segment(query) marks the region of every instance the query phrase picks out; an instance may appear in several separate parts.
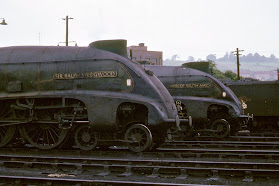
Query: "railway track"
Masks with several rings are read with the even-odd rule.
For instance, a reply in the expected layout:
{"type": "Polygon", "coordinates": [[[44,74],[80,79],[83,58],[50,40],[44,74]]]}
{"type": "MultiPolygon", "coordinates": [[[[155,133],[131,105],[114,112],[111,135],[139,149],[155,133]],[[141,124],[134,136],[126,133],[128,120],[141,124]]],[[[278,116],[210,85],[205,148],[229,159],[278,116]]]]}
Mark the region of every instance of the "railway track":
{"type": "Polygon", "coordinates": [[[155,158],[183,159],[228,159],[232,161],[242,161],[254,160],[279,161],[279,144],[276,142],[249,142],[227,141],[174,141],[170,142],[166,142],[159,148],[155,151],[150,151],[139,153],[134,153],[129,151],[125,148],[121,147],[111,147],[107,150],[96,149],[91,151],[84,151],[76,149],[68,150],[54,149],[50,151],[31,148],[0,148],[0,159],[7,155],[11,155],[15,154],[24,156],[25,155],[38,155],[43,154],[51,156],[61,156],[65,157],[69,154],[78,156],[81,155],[93,157],[114,157],[119,158],[123,157],[142,158],[146,157],[155,158]]]}
{"type": "Polygon", "coordinates": [[[104,178],[104,180],[111,179],[115,181],[120,181],[119,178],[125,178],[125,181],[130,181],[135,178],[149,182],[155,179],[159,179],[163,183],[162,178],[167,180],[166,184],[169,183],[181,183],[182,179],[184,183],[197,177],[200,177],[205,180],[211,179],[215,180],[221,180],[221,177],[228,179],[235,177],[244,181],[252,182],[256,179],[278,179],[279,175],[279,163],[257,162],[242,162],[220,161],[211,161],[199,160],[195,161],[179,160],[171,160],[163,158],[157,159],[144,158],[140,159],[132,158],[94,158],[74,156],[70,157],[60,157],[36,155],[28,156],[10,155],[5,157],[1,156],[0,172],[2,176],[19,175],[27,177],[34,177],[37,179],[42,178],[57,177],[61,176],[62,178],[72,180],[70,179],[85,180],[91,178],[92,182],[104,178]]]}
{"type": "Polygon", "coordinates": [[[22,176],[10,176],[0,175],[0,183],[4,184],[19,185],[34,185],[32,184],[39,185],[117,185],[148,185],[158,185],[185,186],[193,186],[197,184],[188,184],[178,183],[180,184],[172,183],[161,183],[153,182],[135,181],[115,180],[94,179],[83,179],[75,178],[77,179],[72,178],[42,177],[22,176]]]}
{"type": "Polygon", "coordinates": [[[204,138],[194,139],[186,141],[168,141],[155,151],[144,152],[140,153],[134,153],[123,147],[111,147],[107,150],[98,149],[90,151],[83,151],[75,149],[69,150],[54,149],[50,151],[31,148],[0,148],[0,183],[23,184],[42,184],[40,183],[51,185],[55,184],[82,185],[86,184],[93,185],[103,184],[120,185],[154,185],[158,184],[162,185],[189,184],[211,184],[240,185],[244,183],[278,183],[279,179],[279,144],[275,139],[265,140],[260,137],[253,138],[245,136],[244,138],[229,137],[230,141],[222,139],[208,141],[204,138]]]}
{"type": "Polygon", "coordinates": [[[243,149],[247,150],[249,149],[254,150],[258,149],[260,150],[275,149],[273,150],[279,149],[279,141],[277,142],[271,142],[257,141],[259,142],[251,141],[209,141],[201,140],[198,140],[194,141],[168,141],[165,143],[161,145],[161,147],[168,148],[180,148],[178,149],[185,148],[194,148],[192,147],[201,148],[216,148],[220,149],[221,148],[225,150],[226,149],[243,149]]]}
{"type": "Polygon", "coordinates": [[[230,174],[235,171],[234,175],[238,175],[238,172],[249,171],[254,172],[257,176],[270,177],[270,176],[279,177],[279,163],[272,163],[264,162],[266,163],[252,162],[239,162],[217,161],[205,161],[179,160],[153,159],[133,159],[103,158],[88,158],[74,157],[70,158],[62,157],[36,156],[8,156],[9,160],[1,161],[1,166],[8,168],[22,168],[37,169],[37,168],[56,171],[60,170],[64,170],[65,172],[73,170],[78,171],[97,170],[95,171],[99,171],[101,166],[105,171],[101,170],[101,174],[108,171],[111,169],[117,172],[129,173],[133,173],[140,172],[140,174],[144,174],[153,173],[160,169],[165,170],[170,172],[168,173],[179,173],[182,168],[189,171],[195,171],[198,167],[198,170],[209,171],[207,170],[212,169],[222,171],[230,170],[230,174]],[[274,175],[269,175],[271,171],[274,175]],[[256,173],[260,173],[258,176],[256,173]]]}
{"type": "Polygon", "coordinates": [[[8,159],[15,154],[19,156],[38,156],[42,155],[49,156],[55,156],[70,157],[74,156],[93,157],[104,157],[111,158],[109,157],[119,158],[123,157],[130,158],[144,158],[159,159],[163,158],[168,159],[192,159],[216,159],[220,160],[227,159],[231,161],[250,161],[257,160],[264,161],[275,162],[279,160],[279,149],[275,150],[261,150],[233,149],[211,148],[198,147],[198,148],[193,147],[183,148],[159,148],[155,151],[144,152],[140,153],[135,153],[131,152],[125,148],[117,147],[111,147],[107,150],[99,150],[97,149],[92,151],[70,150],[65,150],[61,151],[60,149],[50,151],[46,151],[35,149],[16,148],[10,149],[0,149],[0,160],[4,160],[8,159]]]}
{"type": "Polygon", "coordinates": [[[279,142],[279,133],[278,135],[272,134],[274,135],[267,135],[261,134],[263,135],[257,134],[253,135],[239,135],[231,136],[224,138],[217,138],[213,136],[206,136],[187,136],[171,135],[170,139],[166,140],[169,141],[190,141],[188,140],[195,141],[236,141],[245,142],[243,141],[250,142],[279,142]]]}

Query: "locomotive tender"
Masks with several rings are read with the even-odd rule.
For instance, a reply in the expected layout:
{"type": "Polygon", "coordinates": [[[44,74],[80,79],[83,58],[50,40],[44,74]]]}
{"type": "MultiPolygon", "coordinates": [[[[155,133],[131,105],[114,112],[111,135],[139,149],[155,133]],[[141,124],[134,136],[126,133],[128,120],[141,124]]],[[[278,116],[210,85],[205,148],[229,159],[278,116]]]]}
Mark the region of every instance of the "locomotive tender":
{"type": "Polygon", "coordinates": [[[232,133],[237,132],[243,129],[252,117],[248,115],[243,115],[244,113],[242,105],[233,92],[218,80],[212,76],[201,71],[181,66],[157,66],[145,65],[144,68],[153,71],[155,75],[159,78],[169,91],[176,102],[180,117],[183,118],[188,115],[192,116],[193,128],[186,130],[189,134],[189,131],[198,132],[208,131],[213,133],[216,137],[224,137],[232,133]]]}
{"type": "Polygon", "coordinates": [[[279,81],[229,81],[225,83],[237,96],[241,102],[247,104],[247,109],[245,109],[245,113],[249,112],[254,114],[253,124],[249,126],[249,130],[254,131],[268,131],[279,132],[279,81]]]}
{"type": "Polygon", "coordinates": [[[68,136],[73,137],[76,144],[81,150],[90,150],[96,147],[98,141],[119,141],[127,143],[130,150],[138,152],[151,148],[154,144],[162,142],[168,128],[172,125],[179,125],[179,119],[173,99],[162,83],[154,76],[145,72],[141,65],[131,61],[125,56],[127,40],[109,40],[93,42],[87,47],[29,46],[6,47],[0,48],[0,102],[1,106],[0,117],[0,146],[6,146],[18,132],[30,144],[41,149],[51,149],[60,145],[68,136]],[[106,47],[117,54],[104,50],[106,47]]]}

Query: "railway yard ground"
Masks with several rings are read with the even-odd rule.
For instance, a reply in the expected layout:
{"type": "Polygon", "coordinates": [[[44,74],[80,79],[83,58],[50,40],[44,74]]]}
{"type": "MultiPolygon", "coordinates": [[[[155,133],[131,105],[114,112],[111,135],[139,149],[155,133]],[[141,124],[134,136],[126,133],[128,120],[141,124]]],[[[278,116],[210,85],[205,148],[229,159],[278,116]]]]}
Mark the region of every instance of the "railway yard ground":
{"type": "Polygon", "coordinates": [[[127,148],[112,146],[106,150],[102,149],[97,149],[89,151],[82,151],[74,148],[70,150],[65,149],[41,150],[30,147],[29,148],[17,146],[2,148],[0,150],[0,183],[3,185],[126,185],[216,185],[277,185],[279,181],[279,138],[277,135],[267,136],[254,134],[254,136],[234,136],[223,139],[208,137],[190,137],[186,140],[168,140],[156,150],[152,151],[137,153],[131,152],[127,148]]]}

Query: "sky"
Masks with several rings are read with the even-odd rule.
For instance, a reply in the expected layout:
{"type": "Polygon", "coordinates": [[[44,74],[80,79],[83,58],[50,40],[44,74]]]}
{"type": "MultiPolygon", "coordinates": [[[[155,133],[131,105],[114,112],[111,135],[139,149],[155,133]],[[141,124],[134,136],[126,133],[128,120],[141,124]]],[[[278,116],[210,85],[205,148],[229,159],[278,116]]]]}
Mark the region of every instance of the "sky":
{"type": "MultiPolygon", "coordinates": [[[[4,18],[8,25],[0,25],[0,47],[26,45],[49,45],[56,46],[59,42],[65,42],[66,30],[66,23],[63,19],[67,16],[74,18],[69,21],[69,41],[75,41],[78,46],[87,46],[92,42],[97,40],[120,39],[126,39],[129,46],[144,43],[152,51],[163,51],[163,59],[171,58],[174,55],[178,55],[180,60],[187,60],[189,55],[198,58],[205,59],[208,54],[215,54],[217,58],[224,56],[226,52],[234,51],[238,48],[245,51],[241,53],[244,55],[257,52],[261,55],[268,57],[273,53],[279,59],[279,0],[0,0],[0,18],[4,18]]],[[[68,45],[74,45],[73,42],[68,45]]]]}

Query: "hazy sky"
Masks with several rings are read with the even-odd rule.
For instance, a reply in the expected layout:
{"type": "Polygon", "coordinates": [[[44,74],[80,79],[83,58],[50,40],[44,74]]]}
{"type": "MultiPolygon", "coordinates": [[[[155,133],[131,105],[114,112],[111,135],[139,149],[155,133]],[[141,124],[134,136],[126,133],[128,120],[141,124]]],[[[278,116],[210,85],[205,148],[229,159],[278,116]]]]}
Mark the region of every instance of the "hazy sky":
{"type": "Polygon", "coordinates": [[[65,42],[65,21],[61,18],[68,16],[75,19],[69,21],[69,41],[76,41],[79,46],[88,46],[89,43],[97,40],[116,39],[128,39],[128,46],[140,43],[144,43],[148,46],[148,50],[163,51],[164,59],[169,58],[176,53],[182,61],[190,56],[204,59],[209,54],[216,54],[218,58],[222,56],[227,52],[233,51],[237,48],[244,50],[243,54],[253,53],[257,52],[268,57],[273,53],[277,57],[279,57],[279,0],[0,0],[0,18],[4,18],[8,24],[7,26],[0,25],[0,47],[22,45],[56,45],[60,42],[65,42]]]}

